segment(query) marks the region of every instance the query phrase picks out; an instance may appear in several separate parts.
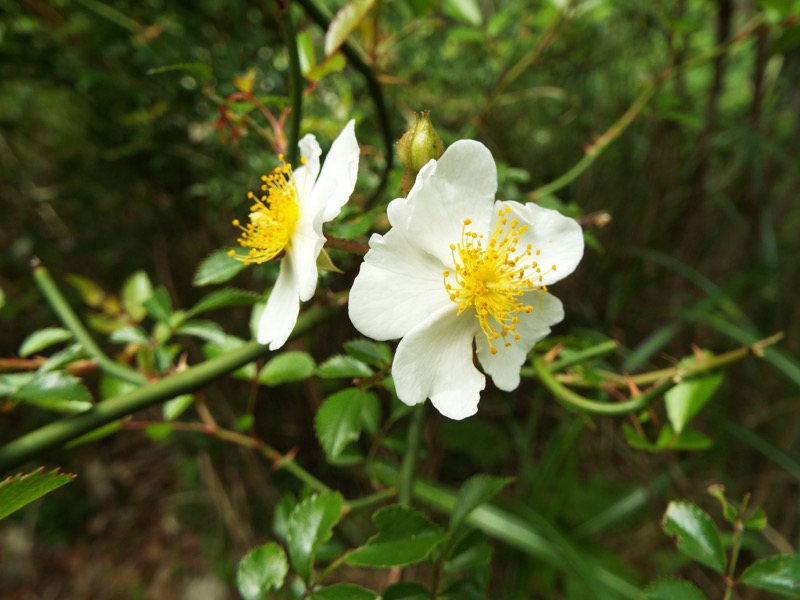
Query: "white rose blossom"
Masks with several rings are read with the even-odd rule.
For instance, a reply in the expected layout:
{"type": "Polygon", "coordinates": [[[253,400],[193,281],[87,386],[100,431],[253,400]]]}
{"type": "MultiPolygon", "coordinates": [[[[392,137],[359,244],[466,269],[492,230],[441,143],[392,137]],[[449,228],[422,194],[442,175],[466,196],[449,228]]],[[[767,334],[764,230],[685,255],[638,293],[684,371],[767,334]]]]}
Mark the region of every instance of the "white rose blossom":
{"type": "Polygon", "coordinates": [[[357,330],[378,341],[400,338],[391,371],[399,399],[410,406],[430,400],[444,416],[458,420],[476,414],[480,393],[485,387],[485,376],[474,366],[474,356],[499,389],[511,392],[520,384],[520,368],[534,344],[551,333],[550,327],[564,319],[562,303],[550,293],[548,287],[573,271],[583,256],[584,244],[581,227],[575,220],[531,203],[495,201],[497,186],[496,166],[488,149],[479,142],[464,139],[451,145],[438,161],[432,160],[422,168],[408,197],[393,200],[387,208],[391,229],[384,235],[375,234],[350,294],[349,315],[357,330]]]}
{"type": "Polygon", "coordinates": [[[262,177],[262,196],[248,195],[252,203],[248,225],[242,226],[237,219],[232,223],[241,229],[240,244],[248,250],[247,254],[239,254],[232,250],[229,255],[248,264],[260,264],[280,256],[280,269],[278,277],[260,318],[257,333],[257,341],[274,351],[284,345],[295,325],[299,312],[299,304],[310,299],[315,291],[318,276],[316,262],[325,241],[322,231],[322,224],[336,217],[354,190],[359,160],[359,150],[354,131],[354,121],[350,121],[334,141],[320,170],[321,149],[314,135],[308,134],[299,141],[302,166],[294,170],[284,162],[270,174],[262,177]]]}

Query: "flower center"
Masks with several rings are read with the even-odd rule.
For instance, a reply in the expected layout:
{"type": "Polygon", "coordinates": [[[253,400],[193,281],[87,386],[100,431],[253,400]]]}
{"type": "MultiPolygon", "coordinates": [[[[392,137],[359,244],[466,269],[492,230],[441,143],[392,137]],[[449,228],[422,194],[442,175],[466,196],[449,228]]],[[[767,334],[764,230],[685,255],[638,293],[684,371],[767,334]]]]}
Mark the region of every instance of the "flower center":
{"type": "Polygon", "coordinates": [[[544,274],[534,258],[541,253],[529,244],[522,248],[518,248],[521,237],[528,229],[528,225],[521,225],[517,219],[509,219],[510,207],[505,206],[498,211],[499,220],[494,230],[487,240],[484,235],[469,231],[470,219],[464,221],[460,243],[450,245],[456,272],[444,271],[445,288],[451,300],[458,305],[458,315],[473,306],[481,329],[486,336],[492,354],[498,353],[495,344],[499,340],[508,348],[513,340],[519,340],[520,336],[516,331],[520,313],[531,313],[534,307],[522,302],[522,295],[531,291],[547,292],[547,287],[541,283],[544,274]]]}
{"type": "Polygon", "coordinates": [[[259,199],[250,191],[247,196],[253,203],[250,208],[249,223],[243,227],[237,219],[233,220],[233,224],[243,232],[237,240],[242,247],[250,249],[246,254],[240,254],[233,250],[228,251],[228,255],[247,264],[253,263],[260,264],[276,257],[288,247],[297,222],[299,218],[299,195],[290,165],[280,157],[282,165],[273,170],[269,175],[263,175],[261,189],[264,193],[259,199]]]}

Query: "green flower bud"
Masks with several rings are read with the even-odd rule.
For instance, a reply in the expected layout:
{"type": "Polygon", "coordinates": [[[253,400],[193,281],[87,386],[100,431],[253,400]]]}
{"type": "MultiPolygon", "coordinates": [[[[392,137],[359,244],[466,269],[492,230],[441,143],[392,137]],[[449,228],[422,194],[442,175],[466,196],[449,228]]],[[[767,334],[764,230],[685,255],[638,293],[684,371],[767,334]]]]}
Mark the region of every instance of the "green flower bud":
{"type": "Polygon", "coordinates": [[[415,114],[415,122],[402,136],[396,145],[397,156],[400,162],[413,177],[425,165],[432,159],[438,159],[444,153],[444,143],[435,130],[430,119],[430,110],[415,114]]]}

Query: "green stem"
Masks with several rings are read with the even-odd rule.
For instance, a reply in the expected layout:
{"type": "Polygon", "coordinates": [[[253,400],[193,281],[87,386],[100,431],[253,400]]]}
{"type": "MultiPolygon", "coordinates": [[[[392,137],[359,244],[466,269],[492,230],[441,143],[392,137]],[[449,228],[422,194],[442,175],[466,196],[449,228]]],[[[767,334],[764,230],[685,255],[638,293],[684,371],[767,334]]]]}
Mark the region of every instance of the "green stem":
{"type": "Polygon", "coordinates": [[[557,400],[568,408],[574,409],[600,415],[613,416],[623,415],[639,411],[646,407],[657,397],[675,384],[671,379],[667,379],[647,392],[637,396],[626,402],[616,403],[597,402],[583,397],[562,385],[555,377],[545,364],[542,356],[534,359],[534,369],[540,381],[553,393],[557,400]]]}
{"type": "MultiPolygon", "coordinates": [[[[223,355],[139,388],[129,393],[103,401],[89,410],[46,425],[14,440],[0,448],[0,472],[14,468],[48,451],[59,447],[91,431],[137,411],[199,388],[269,353],[268,347],[253,341],[223,355]]],[[[291,337],[297,337],[317,325],[335,311],[335,307],[310,308],[301,315],[291,337]]],[[[278,465],[298,476],[296,465],[289,460],[278,465]]]]}
{"type": "MultiPolygon", "coordinates": [[[[349,41],[345,41],[341,48],[349,63],[361,74],[365,81],[367,89],[375,107],[383,140],[385,157],[385,166],[378,186],[373,193],[370,199],[370,203],[377,199],[386,187],[393,166],[394,156],[394,140],[391,128],[389,116],[384,100],[382,88],[371,67],[349,41]]],[[[296,0],[306,12],[322,29],[327,31],[332,18],[325,9],[321,7],[313,0],[296,0]]]]}
{"type": "Polygon", "coordinates": [[[412,408],[412,413],[411,420],[407,434],[407,440],[406,447],[399,475],[398,503],[410,507],[414,482],[415,470],[419,449],[422,428],[424,424],[425,403],[412,408]]]}
{"type": "MultiPolygon", "coordinates": [[[[531,192],[530,197],[535,201],[564,187],[576,179],[592,165],[612,142],[618,138],[639,115],[661,85],[680,72],[706,63],[727,51],[732,47],[749,39],[763,24],[763,16],[759,15],[750,20],[740,31],[725,42],[698,56],[685,62],[678,66],[670,66],[655,77],[624,114],[602,135],[586,151],[585,155],[570,169],[555,180],[531,192]]],[[[791,24],[794,20],[788,19],[783,24],[791,24]]]]}
{"type": "Polygon", "coordinates": [[[555,372],[563,370],[575,364],[580,364],[595,358],[606,355],[614,351],[619,347],[619,343],[615,340],[610,340],[571,354],[568,357],[560,358],[552,363],[549,368],[550,372],[555,372]]]}
{"type": "Polygon", "coordinates": [[[279,7],[279,13],[283,30],[289,61],[291,110],[287,130],[287,162],[292,165],[299,165],[298,161],[300,126],[302,115],[302,95],[304,83],[300,65],[300,61],[294,24],[291,15],[290,3],[287,7],[279,7]]]}
{"type": "Polygon", "coordinates": [[[373,505],[382,503],[393,498],[397,495],[397,489],[393,487],[389,487],[382,491],[349,501],[346,504],[348,514],[349,513],[369,507],[373,505]]]}
{"type": "Polygon", "coordinates": [[[37,258],[32,263],[34,279],[53,310],[67,329],[69,329],[76,341],[80,343],[89,356],[97,362],[100,369],[109,375],[125,381],[139,385],[146,383],[146,378],[140,373],[106,356],[92,338],[65,298],[45,267],[41,265],[37,258]]]}

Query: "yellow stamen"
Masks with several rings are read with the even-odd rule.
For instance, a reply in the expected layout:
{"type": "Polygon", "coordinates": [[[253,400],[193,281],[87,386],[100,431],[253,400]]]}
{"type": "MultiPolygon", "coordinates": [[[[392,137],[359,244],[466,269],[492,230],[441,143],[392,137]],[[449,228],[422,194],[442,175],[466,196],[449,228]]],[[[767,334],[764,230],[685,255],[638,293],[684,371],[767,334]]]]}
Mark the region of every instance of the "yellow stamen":
{"type": "Polygon", "coordinates": [[[498,211],[498,219],[495,229],[486,241],[482,235],[466,229],[472,222],[469,218],[464,221],[460,244],[450,244],[455,271],[451,280],[451,271],[443,271],[445,288],[451,300],[458,305],[458,315],[473,306],[481,329],[486,336],[492,354],[498,353],[494,343],[502,339],[503,346],[510,347],[512,340],[522,339],[516,331],[520,313],[532,313],[533,307],[520,301],[523,294],[533,291],[547,292],[547,288],[541,282],[544,274],[531,257],[540,255],[540,250],[534,250],[529,243],[522,250],[518,248],[521,238],[528,229],[528,225],[521,225],[517,219],[509,219],[510,207],[506,206],[498,211]]]}
{"type": "Polygon", "coordinates": [[[272,259],[284,252],[290,244],[292,235],[299,217],[299,196],[290,165],[280,157],[282,164],[271,173],[262,177],[261,189],[264,193],[259,199],[251,192],[247,194],[252,203],[249,217],[250,221],[246,226],[242,226],[237,218],[233,220],[233,225],[241,230],[242,234],[237,240],[242,247],[249,248],[248,253],[243,255],[230,251],[228,255],[247,264],[253,263],[260,264],[272,259]]]}

